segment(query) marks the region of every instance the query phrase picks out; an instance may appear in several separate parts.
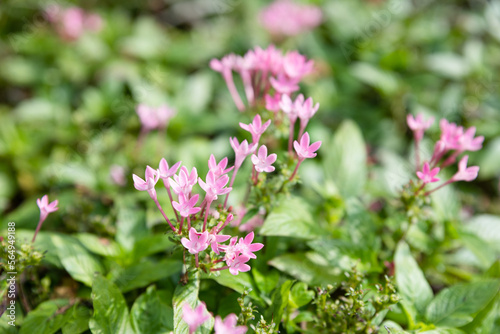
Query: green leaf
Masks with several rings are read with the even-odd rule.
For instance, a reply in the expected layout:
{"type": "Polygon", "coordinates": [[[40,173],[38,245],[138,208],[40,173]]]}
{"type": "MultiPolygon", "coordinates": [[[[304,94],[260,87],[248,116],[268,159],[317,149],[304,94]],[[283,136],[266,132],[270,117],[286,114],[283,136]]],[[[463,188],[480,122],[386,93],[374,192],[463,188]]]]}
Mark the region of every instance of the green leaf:
{"type": "Polygon", "coordinates": [[[159,262],[155,262],[148,260],[135,264],[113,275],[112,280],[122,292],[127,292],[137,288],[144,287],[151,283],[181,272],[182,268],[182,261],[171,259],[165,259],[159,262]]]}
{"type": "Polygon", "coordinates": [[[496,294],[500,287],[500,280],[488,280],[484,281],[474,282],[466,284],[456,285],[441,291],[432,301],[427,307],[426,316],[428,321],[440,326],[448,326],[459,327],[465,325],[474,319],[474,315],[487,305],[496,294]]]}
{"type": "Polygon", "coordinates": [[[136,332],[144,334],[155,333],[161,334],[168,333],[173,330],[174,325],[173,322],[173,309],[169,306],[161,302],[155,286],[150,286],[147,291],[137,298],[131,310],[131,318],[132,324],[136,332]]]}
{"type": "Polygon", "coordinates": [[[93,234],[87,233],[81,233],[73,235],[89,250],[95,254],[107,257],[117,257],[121,254],[121,250],[119,245],[113,240],[105,238],[100,238],[93,234]]]}
{"type": "Polygon", "coordinates": [[[474,254],[479,261],[481,265],[482,269],[487,269],[494,263],[496,258],[495,253],[491,246],[482,239],[476,235],[471,233],[463,232],[459,232],[459,236],[464,243],[467,248],[474,254]]]}
{"type": "Polygon", "coordinates": [[[426,307],[433,297],[433,292],[423,273],[415,260],[411,254],[408,245],[404,242],[400,242],[397,247],[395,255],[395,274],[397,287],[403,299],[413,304],[419,313],[423,314],[426,307]]]}
{"type": "Polygon", "coordinates": [[[146,226],[146,222],[145,211],[137,208],[130,203],[131,201],[123,200],[118,203],[118,210],[116,239],[125,249],[130,251],[133,250],[135,243],[146,236],[149,232],[146,226]]]}
{"type": "Polygon", "coordinates": [[[260,291],[266,294],[270,294],[273,289],[275,289],[279,281],[280,276],[278,271],[274,270],[269,271],[265,274],[261,273],[256,268],[252,268],[251,272],[257,286],[260,291]]]}
{"type": "Polygon", "coordinates": [[[473,217],[465,226],[464,229],[469,232],[476,235],[491,245],[495,250],[500,252],[500,216],[484,214],[473,217]]]}
{"type": "Polygon", "coordinates": [[[94,274],[97,272],[103,273],[104,269],[99,261],[82,246],[75,238],[65,235],[51,234],[51,240],[56,249],[57,253],[62,265],[72,278],[85,284],[91,287],[94,274]]]}
{"type": "Polygon", "coordinates": [[[269,264],[282,271],[309,285],[323,285],[334,284],[340,281],[342,272],[328,264],[319,254],[312,252],[305,253],[284,254],[269,261],[269,264]]]}
{"type": "MultiPolygon", "coordinates": [[[[201,303],[198,298],[198,296],[200,281],[199,275],[196,273],[188,277],[188,283],[184,285],[180,284],[176,287],[173,299],[174,321],[174,333],[179,334],[189,334],[189,328],[186,322],[182,318],[183,311],[182,309],[184,304],[187,303],[193,309],[201,303]]],[[[197,332],[198,333],[208,334],[212,330],[214,321],[213,317],[210,315],[210,320],[201,325],[197,332]]]]}
{"type": "Polygon", "coordinates": [[[64,299],[58,299],[54,300],[50,300],[42,303],[35,309],[28,313],[22,324],[19,334],[31,334],[35,333],[40,334],[52,334],[57,332],[64,324],[68,320],[62,312],[60,312],[64,306],[68,305],[68,300],[64,299]]]}
{"type": "Polygon", "coordinates": [[[273,294],[271,307],[267,311],[267,315],[266,317],[269,323],[273,320],[276,326],[275,329],[278,329],[281,322],[284,311],[288,303],[289,298],[290,290],[294,282],[291,280],[287,280],[280,285],[274,292],[273,294]]]}
{"type": "Polygon", "coordinates": [[[135,260],[139,260],[143,257],[167,250],[169,248],[175,245],[169,238],[169,236],[164,234],[157,234],[155,235],[147,236],[137,241],[134,246],[133,251],[133,256],[135,260]]]}
{"type": "Polygon", "coordinates": [[[79,334],[84,332],[89,329],[89,321],[92,315],[91,310],[83,305],[75,304],[69,310],[65,312],[65,318],[66,322],[62,329],[62,334],[79,334]]]}
{"type": "Polygon", "coordinates": [[[308,285],[302,282],[296,282],[298,283],[294,284],[290,292],[290,302],[292,302],[293,303],[295,308],[301,307],[311,302],[314,297],[314,291],[310,290],[308,290],[308,285]]]}
{"type": "Polygon", "coordinates": [[[325,167],[326,171],[334,181],[342,196],[346,198],[359,195],[364,188],[367,177],[367,172],[366,161],[367,159],[365,143],[360,129],[354,122],[347,120],[342,123],[334,135],[330,145],[328,145],[328,153],[325,157],[325,167]]]}
{"type": "Polygon", "coordinates": [[[378,89],[387,94],[391,94],[397,91],[399,83],[397,79],[393,73],[383,70],[368,63],[363,62],[359,62],[352,65],[351,69],[352,75],[364,83],[378,89]]]}
{"type": "Polygon", "coordinates": [[[461,334],[465,334],[467,333],[463,331],[456,328],[446,328],[442,327],[444,328],[438,328],[422,332],[419,332],[419,334],[461,334]]]}
{"type": "Polygon", "coordinates": [[[386,321],[382,324],[380,333],[383,334],[405,334],[410,333],[403,330],[400,325],[395,322],[388,320],[390,321],[386,321]]]}
{"type": "Polygon", "coordinates": [[[314,220],[314,219],[307,204],[301,198],[293,197],[283,197],[274,209],[270,213],[260,231],[260,234],[266,236],[282,236],[309,239],[313,239],[324,234],[318,226],[318,222],[314,220]]]}
{"type": "Polygon", "coordinates": [[[93,334],[113,334],[117,333],[130,334],[134,333],[129,320],[129,313],[126,302],[118,287],[110,281],[100,275],[96,275],[93,282],[92,289],[92,296],[94,312],[93,316],[90,320],[89,325],[90,329],[93,334]]]}

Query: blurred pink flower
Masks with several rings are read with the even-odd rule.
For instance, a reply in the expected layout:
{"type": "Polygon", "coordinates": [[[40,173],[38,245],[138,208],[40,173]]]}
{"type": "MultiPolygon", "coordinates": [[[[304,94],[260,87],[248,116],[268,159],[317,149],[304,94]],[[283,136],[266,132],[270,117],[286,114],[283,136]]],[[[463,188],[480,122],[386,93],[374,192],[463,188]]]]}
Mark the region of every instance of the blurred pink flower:
{"type": "Polygon", "coordinates": [[[285,75],[281,73],[279,74],[278,74],[276,78],[272,77],[269,79],[272,86],[278,93],[282,94],[286,94],[288,95],[300,89],[298,84],[299,80],[290,78],[285,75]]]}
{"type": "Polygon", "coordinates": [[[96,32],[102,29],[103,23],[102,18],[98,15],[85,12],[82,8],[76,7],[63,8],[57,5],[52,5],[46,8],[45,13],[47,20],[53,23],[59,35],[64,39],[68,41],[73,41],[78,39],[87,31],[92,31],[96,32]]]}
{"type": "Polygon", "coordinates": [[[282,99],[281,94],[277,93],[276,92],[274,96],[267,94],[264,96],[265,100],[265,108],[270,111],[274,112],[278,112],[280,110],[280,106],[279,104],[281,100],[282,99]]]}
{"type": "Polygon", "coordinates": [[[183,312],[182,315],[183,320],[188,324],[189,328],[189,334],[193,334],[199,326],[200,326],[205,322],[211,318],[206,308],[206,304],[202,302],[194,309],[192,309],[189,304],[185,303],[182,307],[183,312]]]}
{"type": "Polygon", "coordinates": [[[418,178],[423,181],[424,184],[436,182],[440,180],[439,178],[435,177],[439,172],[440,168],[436,167],[431,170],[428,162],[425,162],[423,166],[423,167],[422,171],[417,171],[416,173],[418,178]]]}
{"type": "Polygon", "coordinates": [[[227,315],[224,321],[223,322],[220,316],[216,316],[214,326],[215,334],[242,334],[246,333],[248,327],[244,326],[237,326],[237,316],[233,313],[228,315],[227,315]]]}
{"type": "Polygon", "coordinates": [[[139,104],[136,108],[136,113],[138,114],[141,124],[143,128],[143,131],[148,132],[155,129],[163,129],[167,127],[169,121],[176,113],[175,109],[171,108],[166,105],[162,105],[156,108],[143,104],[139,104]]]}
{"type": "Polygon", "coordinates": [[[296,80],[300,80],[304,76],[312,72],[313,70],[314,62],[313,60],[309,60],[303,55],[302,55],[297,51],[291,51],[286,54],[283,61],[283,68],[285,73],[288,77],[296,80]]]}
{"type": "Polygon", "coordinates": [[[236,137],[232,138],[230,138],[230,143],[235,153],[235,161],[234,165],[236,170],[240,168],[242,164],[246,157],[254,152],[257,146],[256,144],[248,144],[247,140],[243,140],[240,144],[238,141],[236,137]]]}
{"type": "Polygon", "coordinates": [[[434,121],[434,117],[430,117],[428,120],[424,120],[422,114],[418,114],[415,118],[413,115],[409,114],[408,116],[407,114],[407,123],[409,128],[413,131],[414,135],[416,141],[420,141],[423,137],[424,133],[424,131],[430,127],[434,121]]]}
{"type": "Polygon", "coordinates": [[[151,198],[156,201],[157,195],[155,190],[155,186],[158,181],[160,177],[160,172],[147,165],[145,173],[145,180],[144,180],[135,174],[133,174],[134,186],[137,190],[142,191],[147,191],[151,198]]]}
{"type": "Polygon", "coordinates": [[[40,220],[43,221],[46,219],[49,214],[58,210],[58,200],[54,200],[54,201],[49,203],[48,200],[48,195],[44,195],[41,199],[37,199],[37,204],[40,210],[40,220]]]}
{"type": "Polygon", "coordinates": [[[477,178],[479,170],[479,166],[475,166],[467,167],[468,157],[467,155],[462,158],[458,164],[458,170],[456,174],[449,180],[452,182],[461,181],[465,181],[469,182],[477,178]]]}
{"type": "Polygon", "coordinates": [[[320,24],[322,20],[322,15],[321,11],[318,7],[307,5],[301,5],[288,0],[278,0],[262,10],[259,15],[259,20],[264,28],[269,31],[272,35],[281,36],[293,36],[312,29],[320,24]]]}
{"type": "Polygon", "coordinates": [[[110,175],[111,179],[116,185],[123,186],[126,184],[125,173],[125,169],[123,166],[117,165],[112,165],[110,168],[110,175]]]}

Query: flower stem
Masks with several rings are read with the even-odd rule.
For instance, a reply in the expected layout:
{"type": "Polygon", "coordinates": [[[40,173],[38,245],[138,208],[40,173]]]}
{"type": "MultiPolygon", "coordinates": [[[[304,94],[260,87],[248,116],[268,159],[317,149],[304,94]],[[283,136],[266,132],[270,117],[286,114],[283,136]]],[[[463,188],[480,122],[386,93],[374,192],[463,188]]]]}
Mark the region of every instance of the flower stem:
{"type": "Polygon", "coordinates": [[[45,220],[46,217],[45,216],[42,220],[42,217],[40,217],[35,233],[31,242],[34,243],[37,235],[38,234],[40,229],[41,229],[42,225],[45,220]]]}
{"type": "MultiPolygon", "coordinates": [[[[236,166],[233,172],[229,187],[232,188],[236,175],[239,169],[239,166],[237,169],[236,166]]],[[[224,203],[223,209],[226,209],[227,204],[229,195],[231,193],[227,193],[224,203]]]]}
{"type": "Polygon", "coordinates": [[[290,182],[295,176],[297,172],[299,167],[303,160],[299,160],[290,178],[289,177],[290,182]]]}
{"type": "Polygon", "coordinates": [[[164,183],[166,189],[169,196],[170,202],[174,212],[176,216],[177,221],[179,221],[179,216],[177,211],[173,206],[173,197],[170,190],[170,185],[169,187],[165,180],[164,183]]]}
{"type": "Polygon", "coordinates": [[[211,270],[212,272],[217,271],[219,271],[224,270],[229,268],[229,266],[222,266],[224,267],[216,268],[212,268],[211,270]]]}
{"type": "MultiPolygon", "coordinates": [[[[179,229],[178,231],[180,236],[182,233],[183,226],[184,220],[186,218],[182,217],[180,223],[179,229]]],[[[188,218],[189,220],[189,215],[188,218]]]]}
{"type": "Polygon", "coordinates": [[[153,199],[158,208],[162,214],[164,218],[167,222],[173,231],[175,233],[176,233],[176,229],[175,228],[172,224],[171,222],[166,215],[162,208],[157,199],[153,199]]]}

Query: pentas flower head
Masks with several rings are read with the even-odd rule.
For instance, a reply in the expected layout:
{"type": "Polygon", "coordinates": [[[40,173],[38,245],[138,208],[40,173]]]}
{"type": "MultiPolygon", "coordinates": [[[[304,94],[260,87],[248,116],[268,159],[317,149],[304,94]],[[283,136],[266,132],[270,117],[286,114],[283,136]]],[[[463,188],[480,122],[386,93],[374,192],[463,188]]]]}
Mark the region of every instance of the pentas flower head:
{"type": "Polygon", "coordinates": [[[268,110],[276,113],[277,112],[281,109],[280,106],[281,98],[282,100],[281,94],[277,93],[276,92],[274,96],[267,94],[264,96],[265,100],[265,108],[268,110]]]}
{"type": "Polygon", "coordinates": [[[250,124],[239,123],[240,127],[247,131],[251,133],[252,137],[252,140],[253,144],[257,144],[259,141],[261,136],[269,126],[271,122],[271,120],[269,120],[263,124],[260,115],[256,115],[253,120],[250,124]]]}
{"type": "Polygon", "coordinates": [[[209,245],[208,240],[208,230],[202,233],[198,233],[192,226],[189,232],[189,239],[183,237],[181,240],[182,245],[192,254],[196,254],[200,252],[205,250],[209,245]]]}
{"type": "Polygon", "coordinates": [[[218,164],[213,154],[211,154],[208,163],[209,170],[213,172],[215,177],[217,178],[221,176],[230,172],[234,167],[235,166],[226,169],[228,162],[228,158],[226,157],[221,160],[218,164]]]}
{"type": "Polygon", "coordinates": [[[304,76],[312,72],[313,70],[314,62],[313,60],[309,60],[303,55],[296,51],[291,51],[286,54],[283,60],[283,67],[285,74],[289,77],[293,79],[300,80],[304,76]]]}
{"type": "Polygon", "coordinates": [[[215,334],[242,334],[246,333],[248,327],[244,326],[237,326],[237,316],[234,314],[229,314],[225,319],[223,322],[220,316],[216,316],[214,326],[215,334]]]}
{"type": "Polygon", "coordinates": [[[258,251],[264,247],[265,246],[261,243],[255,243],[251,244],[254,238],[254,232],[250,232],[245,238],[241,238],[236,246],[236,249],[241,252],[241,254],[249,257],[250,258],[255,259],[258,257],[252,253],[258,251]]]}
{"type": "Polygon", "coordinates": [[[225,56],[220,60],[216,59],[215,58],[210,61],[210,66],[212,70],[222,73],[222,74],[229,73],[233,70],[236,64],[237,60],[235,55],[234,54],[230,54],[225,56]]]}
{"type": "Polygon", "coordinates": [[[458,165],[458,170],[456,174],[450,179],[451,182],[464,181],[470,182],[477,178],[479,170],[478,166],[467,167],[468,157],[466,154],[459,162],[458,165]]]}
{"type": "Polygon", "coordinates": [[[230,138],[230,143],[235,153],[235,163],[234,165],[236,169],[240,168],[243,162],[246,157],[254,152],[257,146],[256,144],[248,144],[247,140],[242,141],[240,145],[236,137],[232,137],[234,138],[230,138]]]}
{"type": "MultiPolygon", "coordinates": [[[[162,158],[159,164],[159,168],[160,178],[165,181],[168,181],[168,178],[170,178],[174,176],[177,172],[181,164],[181,162],[180,161],[176,163],[171,167],[170,168],[166,160],[167,159],[162,158]]],[[[165,186],[169,186],[169,182],[165,182],[165,186]]]]}
{"type": "Polygon", "coordinates": [[[456,149],[459,145],[458,144],[459,139],[463,136],[463,127],[458,126],[454,123],[450,123],[445,119],[440,119],[441,136],[440,141],[444,144],[446,152],[447,151],[452,149],[456,149]]]}
{"type": "MultiPolygon", "coordinates": [[[[313,101],[311,97],[309,97],[302,103],[300,103],[296,102],[300,99],[297,99],[295,103],[295,107],[297,111],[298,116],[301,120],[303,123],[308,124],[307,123],[315,114],[319,108],[319,103],[314,104],[313,106],[313,101]]],[[[302,96],[302,93],[301,95],[298,96],[302,96]]]]}
{"type": "Polygon", "coordinates": [[[412,130],[414,134],[415,140],[420,141],[423,137],[423,135],[426,129],[427,129],[431,126],[434,121],[434,117],[429,118],[428,120],[424,120],[423,115],[419,113],[415,118],[413,115],[409,114],[408,116],[407,114],[407,121],[408,127],[412,130]]]}
{"type": "Polygon", "coordinates": [[[316,156],[318,154],[314,153],[319,149],[321,145],[321,141],[318,141],[310,145],[309,146],[310,140],[309,134],[306,131],[302,136],[300,140],[300,144],[298,141],[294,141],[294,148],[298,156],[300,162],[307,158],[312,158],[316,156]]]}
{"type": "Polygon", "coordinates": [[[49,214],[58,210],[58,200],[54,200],[54,201],[49,203],[48,195],[44,195],[41,199],[37,199],[37,204],[40,210],[40,221],[44,221],[49,214]]]}
{"type": "Polygon", "coordinates": [[[436,182],[440,180],[439,178],[435,177],[439,172],[441,168],[434,168],[431,170],[428,162],[425,162],[423,166],[423,167],[422,171],[417,171],[416,173],[418,178],[423,181],[424,184],[436,182]]]}
{"type": "Polygon", "coordinates": [[[223,175],[217,178],[213,171],[208,171],[205,183],[200,177],[198,183],[202,189],[206,192],[205,201],[210,202],[217,199],[219,195],[228,194],[232,189],[231,187],[225,187],[229,181],[229,177],[227,175],[223,175]]]}
{"type": "Polygon", "coordinates": [[[197,171],[195,167],[193,167],[191,172],[189,173],[186,167],[182,166],[179,171],[179,175],[174,175],[173,179],[169,177],[169,183],[175,193],[178,195],[181,193],[183,193],[188,196],[191,192],[193,187],[197,182],[198,176],[197,171]]]}
{"type": "Polygon", "coordinates": [[[285,94],[289,95],[298,90],[299,90],[298,81],[298,80],[290,78],[285,75],[281,73],[279,74],[278,74],[276,78],[271,76],[270,81],[270,82],[272,86],[276,91],[277,92],[281,94],[285,94]]]}
{"type": "Polygon", "coordinates": [[[276,161],[277,157],[277,155],[273,153],[268,156],[267,153],[267,148],[264,144],[259,148],[258,153],[258,155],[253,154],[251,157],[251,160],[254,165],[257,172],[268,172],[266,173],[272,172],[275,170],[275,166],[270,166],[276,161]]]}
{"type": "Polygon", "coordinates": [[[189,304],[185,303],[182,307],[183,311],[182,317],[184,321],[188,324],[190,334],[194,333],[198,327],[202,325],[205,322],[211,318],[207,311],[205,303],[201,302],[195,309],[192,309],[189,304]]]}
{"type": "Polygon", "coordinates": [[[133,174],[134,187],[140,191],[147,191],[151,198],[155,200],[157,199],[157,195],[155,190],[155,186],[158,181],[160,177],[160,172],[154,169],[147,165],[145,173],[145,180],[144,180],[135,174],[133,174]]]}
{"type": "Polygon", "coordinates": [[[172,205],[176,211],[177,210],[182,217],[187,217],[193,214],[199,213],[198,212],[202,209],[199,207],[195,207],[199,197],[198,193],[188,199],[184,193],[180,193],[179,196],[179,202],[174,201],[173,200],[172,205]]]}
{"type": "Polygon", "coordinates": [[[276,49],[275,45],[270,45],[267,49],[263,49],[257,46],[254,50],[255,59],[257,65],[262,72],[266,73],[270,72],[271,74],[276,75],[282,71],[283,65],[283,56],[280,50],[276,49]]]}

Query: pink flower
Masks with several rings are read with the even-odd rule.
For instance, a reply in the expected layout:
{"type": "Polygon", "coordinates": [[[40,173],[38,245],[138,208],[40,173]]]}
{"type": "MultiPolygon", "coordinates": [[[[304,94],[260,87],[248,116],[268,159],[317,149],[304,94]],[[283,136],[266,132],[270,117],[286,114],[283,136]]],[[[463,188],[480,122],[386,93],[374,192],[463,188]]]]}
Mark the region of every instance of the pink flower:
{"type": "Polygon", "coordinates": [[[240,127],[247,131],[251,133],[252,137],[252,140],[253,144],[257,144],[259,141],[261,136],[269,126],[271,122],[271,120],[269,120],[263,124],[260,115],[256,115],[253,120],[250,124],[239,123],[240,127]]]}
{"type": "Polygon", "coordinates": [[[244,255],[240,255],[235,258],[234,259],[229,266],[229,270],[232,275],[238,275],[239,272],[245,272],[250,271],[251,267],[245,263],[248,262],[250,258],[248,256],[244,255]]]}
{"type": "Polygon", "coordinates": [[[251,156],[251,160],[254,165],[257,172],[267,172],[267,173],[275,171],[275,167],[271,166],[276,160],[277,159],[277,155],[273,153],[274,154],[267,155],[267,148],[264,144],[259,148],[258,152],[258,156],[254,154],[251,156]]]}
{"type": "Polygon", "coordinates": [[[450,179],[451,182],[464,181],[470,182],[471,181],[477,178],[479,170],[478,166],[467,167],[468,157],[466,154],[459,162],[458,165],[458,170],[456,174],[450,179]]]}
{"type": "Polygon", "coordinates": [[[195,207],[199,197],[198,193],[188,199],[187,199],[185,194],[180,192],[179,197],[179,202],[172,201],[172,205],[176,211],[177,210],[182,217],[187,217],[193,214],[199,213],[198,212],[202,209],[199,207],[195,207]]]}
{"type": "Polygon", "coordinates": [[[157,200],[157,195],[155,190],[155,186],[158,181],[160,177],[159,171],[154,169],[147,165],[145,173],[145,180],[144,180],[135,174],[133,174],[134,186],[137,190],[142,191],[147,191],[152,199],[157,200]]]}
{"type": "Polygon", "coordinates": [[[175,109],[169,107],[165,105],[162,105],[157,108],[153,107],[143,104],[139,104],[136,108],[136,112],[138,115],[142,126],[145,131],[150,131],[156,129],[162,129],[166,127],[169,121],[175,114],[175,109]]]}
{"type": "Polygon", "coordinates": [[[99,31],[102,27],[103,23],[101,17],[96,14],[88,14],[83,9],[76,7],[70,7],[66,9],[56,5],[50,5],[45,11],[45,15],[48,21],[53,23],[60,37],[68,41],[73,41],[78,39],[81,35],[87,31],[99,31]]]}
{"type": "Polygon", "coordinates": [[[228,158],[226,157],[221,160],[218,164],[213,154],[211,154],[208,163],[209,170],[213,172],[215,177],[217,178],[221,176],[230,172],[234,167],[235,166],[226,169],[226,167],[228,163],[228,158]]]}
{"type": "Polygon", "coordinates": [[[301,136],[300,143],[294,140],[294,148],[298,156],[300,162],[308,158],[312,158],[316,156],[317,154],[313,152],[315,152],[319,149],[321,145],[321,141],[318,141],[310,145],[309,146],[310,140],[309,134],[306,131],[302,137],[301,136]]]}
{"type": "Polygon", "coordinates": [[[228,194],[232,189],[231,187],[225,187],[229,181],[229,177],[226,175],[216,178],[213,171],[208,171],[205,183],[200,177],[198,182],[200,186],[206,193],[205,200],[210,203],[218,198],[218,195],[228,194]]]}
{"type": "Polygon", "coordinates": [[[291,123],[295,123],[297,119],[298,115],[298,110],[297,106],[301,106],[304,101],[304,97],[301,93],[293,102],[289,95],[283,94],[281,100],[279,104],[281,109],[284,113],[288,115],[288,119],[289,118],[291,123]]]}
{"type": "Polygon", "coordinates": [[[263,27],[272,34],[278,36],[293,36],[312,29],[319,25],[322,19],[322,14],[320,9],[314,6],[302,5],[286,0],[278,0],[262,10],[259,16],[259,20],[263,27]]]}
{"type": "Polygon", "coordinates": [[[286,94],[288,95],[298,90],[299,90],[298,81],[299,80],[289,78],[283,74],[277,74],[277,78],[273,77],[270,78],[270,82],[272,86],[276,91],[277,92],[281,94],[286,94]]]}
{"type": "Polygon", "coordinates": [[[315,114],[319,108],[319,103],[316,103],[313,107],[313,101],[311,97],[310,97],[306,99],[304,103],[297,103],[297,99],[295,104],[296,104],[295,108],[296,108],[298,116],[301,120],[300,127],[299,137],[301,137],[309,121],[315,114]]]}
{"type": "Polygon", "coordinates": [[[475,127],[471,127],[465,131],[465,133],[458,137],[457,143],[455,148],[459,151],[461,152],[466,151],[477,151],[481,149],[482,148],[482,144],[484,140],[484,136],[481,136],[474,138],[475,133],[476,129],[475,127]]]}
{"type": "Polygon", "coordinates": [[[110,168],[110,175],[112,182],[120,186],[124,186],[126,184],[125,175],[125,168],[122,166],[116,165],[112,165],[110,168]]]}
{"type": "Polygon", "coordinates": [[[219,254],[220,250],[219,249],[220,247],[219,243],[227,241],[232,236],[228,235],[219,235],[214,233],[210,233],[209,235],[208,242],[210,245],[212,250],[217,254],[219,254]]]}
{"type": "Polygon", "coordinates": [[[177,195],[183,193],[188,196],[191,194],[192,188],[197,182],[198,176],[197,171],[195,167],[193,167],[191,173],[189,173],[186,167],[182,166],[179,171],[179,175],[175,175],[169,179],[169,183],[173,190],[177,195]]]}
{"type": "MultiPolygon", "coordinates": [[[[181,164],[181,162],[180,161],[176,163],[171,167],[170,168],[166,159],[162,158],[159,164],[159,168],[160,178],[165,181],[168,181],[168,178],[173,177],[177,172],[181,164]]],[[[170,183],[166,182],[165,183],[165,184],[168,188],[169,184],[170,183]]]]}
{"type": "Polygon", "coordinates": [[[258,257],[252,253],[258,251],[264,247],[265,246],[261,243],[256,243],[252,244],[252,242],[254,238],[254,232],[250,232],[245,238],[241,238],[236,246],[239,251],[240,251],[242,255],[248,256],[250,258],[255,259],[258,257]]]}
{"type": "Polygon", "coordinates": [[[249,145],[247,141],[247,140],[242,141],[240,145],[236,137],[232,138],[230,138],[230,143],[235,153],[235,164],[234,162],[235,169],[239,169],[241,166],[243,162],[246,157],[254,152],[257,146],[258,145],[254,144],[249,145]]]}
{"type": "Polygon", "coordinates": [[[416,173],[418,178],[422,180],[424,184],[436,182],[440,180],[441,179],[434,177],[439,173],[440,169],[441,168],[434,168],[430,171],[429,163],[425,162],[423,166],[422,172],[418,171],[416,173]]]}
{"type": "Polygon", "coordinates": [[[209,245],[208,240],[208,230],[202,233],[198,233],[192,226],[189,232],[189,239],[183,237],[181,240],[182,245],[192,254],[196,254],[200,252],[205,250],[209,245]]]}
{"type": "Polygon", "coordinates": [[[283,56],[280,50],[276,49],[275,45],[270,45],[267,49],[263,49],[259,47],[254,48],[254,52],[256,64],[263,73],[269,72],[274,75],[276,75],[282,71],[283,67],[283,56]]]}
{"type": "Polygon", "coordinates": [[[232,313],[227,316],[223,322],[220,316],[216,316],[214,326],[215,334],[242,334],[246,333],[248,327],[244,326],[237,326],[237,317],[236,315],[232,313]]]}
{"type": "Polygon", "coordinates": [[[224,79],[235,104],[240,111],[245,111],[245,106],[240,97],[233,80],[232,71],[235,67],[237,62],[237,57],[233,54],[224,56],[221,60],[215,59],[210,60],[210,66],[213,70],[221,73],[224,79]]]}
{"type": "Polygon", "coordinates": [[[238,237],[234,236],[236,237],[231,238],[230,241],[229,245],[219,245],[219,249],[220,249],[225,252],[224,260],[229,267],[232,263],[240,253],[236,246],[237,240],[238,242],[238,237]]]}
{"type": "Polygon", "coordinates": [[[440,126],[442,132],[440,140],[444,145],[445,149],[443,150],[448,151],[452,149],[456,149],[459,145],[457,144],[459,139],[463,136],[463,127],[459,127],[454,123],[450,123],[445,119],[440,119],[440,126]]]}
{"type": "Polygon", "coordinates": [[[284,58],[283,63],[283,67],[285,74],[289,77],[293,79],[300,80],[304,76],[312,72],[313,70],[314,63],[312,60],[308,60],[305,56],[296,51],[292,51],[287,53],[284,58]]]}
{"type": "Polygon", "coordinates": [[[44,221],[50,212],[51,213],[57,211],[58,209],[57,204],[58,206],[58,200],[54,200],[53,202],[49,203],[48,200],[48,195],[44,195],[41,199],[37,199],[37,204],[40,210],[40,221],[44,221]]]}
{"type": "Polygon", "coordinates": [[[188,303],[183,304],[182,308],[183,310],[182,318],[188,325],[190,334],[194,333],[198,327],[202,325],[205,322],[211,318],[207,311],[205,303],[201,302],[195,309],[192,309],[188,303]]]}
{"type": "Polygon", "coordinates": [[[422,114],[418,114],[415,119],[410,113],[408,116],[407,114],[407,123],[409,127],[413,132],[414,134],[415,140],[420,141],[423,137],[424,131],[430,127],[434,121],[434,117],[429,118],[426,122],[424,119],[422,114]]]}
{"type": "Polygon", "coordinates": [[[264,96],[265,100],[265,108],[270,111],[274,112],[278,112],[280,109],[281,94],[277,93],[276,92],[274,96],[267,94],[264,96]]]}

